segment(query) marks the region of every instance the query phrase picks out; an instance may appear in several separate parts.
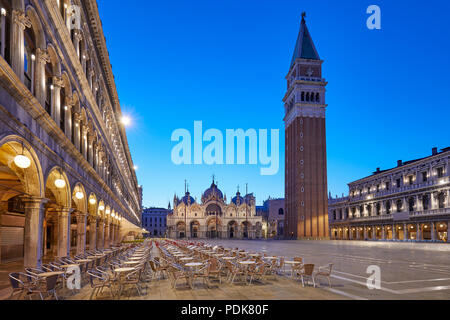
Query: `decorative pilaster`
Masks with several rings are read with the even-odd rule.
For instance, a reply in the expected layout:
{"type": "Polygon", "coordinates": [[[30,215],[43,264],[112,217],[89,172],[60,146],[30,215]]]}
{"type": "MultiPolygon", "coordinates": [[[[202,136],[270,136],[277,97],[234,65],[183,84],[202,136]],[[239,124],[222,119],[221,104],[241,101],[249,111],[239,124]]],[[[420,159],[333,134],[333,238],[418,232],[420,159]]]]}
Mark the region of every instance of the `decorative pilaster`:
{"type": "Polygon", "coordinates": [[[65,101],[61,101],[61,88],[65,87],[64,86],[64,83],[61,77],[55,77],[57,76],[53,77],[53,83],[52,98],[51,103],[52,101],[52,112],[53,118],[60,128],[61,112],[65,112],[64,107],[64,105],[65,101]]]}
{"type": "Polygon", "coordinates": [[[99,249],[103,249],[104,247],[104,229],[105,223],[102,217],[98,220],[97,231],[97,248],[99,249]]]}
{"type": "Polygon", "coordinates": [[[36,52],[36,56],[35,79],[35,89],[34,94],[36,98],[44,108],[45,105],[46,89],[47,83],[46,85],[45,72],[45,65],[51,61],[49,55],[45,49],[38,48],[36,52]]]}

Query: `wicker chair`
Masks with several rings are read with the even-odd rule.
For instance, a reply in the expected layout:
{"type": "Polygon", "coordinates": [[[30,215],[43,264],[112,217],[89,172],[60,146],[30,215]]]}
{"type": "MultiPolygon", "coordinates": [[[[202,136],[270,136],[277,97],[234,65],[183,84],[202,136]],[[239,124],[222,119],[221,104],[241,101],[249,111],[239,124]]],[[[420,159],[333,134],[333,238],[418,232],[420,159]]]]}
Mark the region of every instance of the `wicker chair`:
{"type": "Polygon", "coordinates": [[[317,279],[317,277],[323,277],[327,278],[329,285],[330,289],[331,287],[331,276],[333,265],[332,263],[331,263],[326,266],[320,267],[319,266],[319,271],[314,274],[314,278],[317,279]]]}
{"type": "Polygon", "coordinates": [[[48,296],[46,297],[53,296],[58,301],[58,297],[56,291],[56,286],[58,281],[59,275],[52,275],[39,280],[35,283],[37,284],[31,288],[28,289],[29,296],[30,295],[35,294],[39,294],[41,300],[44,300],[44,295],[48,296]]]}
{"type": "Polygon", "coordinates": [[[305,278],[308,279],[308,278],[312,280],[314,288],[315,287],[316,287],[314,276],[314,269],[315,265],[313,264],[305,264],[301,270],[297,271],[297,275],[301,277],[302,285],[304,288],[305,284],[305,278]]]}
{"type": "Polygon", "coordinates": [[[18,272],[20,273],[11,273],[9,274],[10,284],[11,284],[12,290],[11,294],[9,298],[10,299],[15,295],[20,294],[18,298],[19,299],[21,299],[25,294],[29,295],[31,289],[35,288],[38,280],[39,279],[29,274],[18,272]]]}
{"type": "Polygon", "coordinates": [[[252,281],[255,280],[259,280],[261,283],[262,279],[266,276],[266,265],[263,263],[258,263],[260,264],[251,265],[249,269],[248,274],[250,277],[248,284],[249,285],[251,285],[252,281]]]}
{"type": "Polygon", "coordinates": [[[105,287],[109,288],[112,298],[115,296],[113,290],[113,284],[109,276],[103,272],[102,272],[95,270],[90,270],[87,272],[89,276],[89,282],[92,289],[91,296],[90,294],[90,299],[91,301],[95,293],[96,297],[98,294],[102,292],[105,287]]]}

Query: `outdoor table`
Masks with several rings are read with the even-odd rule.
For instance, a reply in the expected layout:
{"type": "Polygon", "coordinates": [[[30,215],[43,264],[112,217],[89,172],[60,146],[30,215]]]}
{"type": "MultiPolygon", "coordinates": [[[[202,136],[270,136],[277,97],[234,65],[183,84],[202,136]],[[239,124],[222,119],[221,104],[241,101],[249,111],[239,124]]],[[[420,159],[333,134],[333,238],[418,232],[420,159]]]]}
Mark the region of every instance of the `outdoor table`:
{"type": "Polygon", "coordinates": [[[134,260],[139,261],[137,260],[142,260],[142,258],[140,257],[130,257],[129,260],[134,260]]]}
{"type": "Polygon", "coordinates": [[[92,259],[78,259],[80,260],[75,260],[75,262],[80,263],[88,263],[92,261],[92,259]]]}
{"type": "Polygon", "coordinates": [[[183,257],[186,255],[184,254],[175,254],[172,256],[177,257],[183,257]]]}
{"type": "Polygon", "coordinates": [[[252,253],[254,254],[249,254],[249,256],[256,257],[261,255],[259,254],[252,253]]]}
{"type": "Polygon", "coordinates": [[[185,264],[185,266],[191,268],[190,281],[190,285],[193,290],[193,277],[194,269],[199,268],[197,267],[203,266],[203,263],[196,262],[193,262],[185,264]]]}
{"type": "Polygon", "coordinates": [[[54,271],[52,272],[46,272],[38,274],[36,275],[39,277],[48,277],[56,275],[61,275],[65,273],[62,271],[54,271]]]}
{"type": "Polygon", "coordinates": [[[135,265],[141,263],[138,261],[127,261],[122,264],[129,265],[135,265]]]}
{"type": "MultiPolygon", "coordinates": [[[[292,267],[292,265],[297,265],[302,263],[298,261],[293,261],[289,260],[284,262],[285,266],[287,265],[291,265],[291,269],[292,267]]],[[[286,269],[284,266],[284,270],[286,274],[286,269]]]]}
{"type": "Polygon", "coordinates": [[[131,272],[135,270],[135,268],[129,267],[121,267],[123,268],[118,268],[114,269],[114,272],[119,273],[119,288],[118,297],[120,300],[120,296],[123,288],[122,287],[122,275],[123,273],[127,273],[131,272]]]}
{"type": "Polygon", "coordinates": [[[66,265],[62,265],[59,267],[63,268],[76,267],[80,265],[78,264],[68,264],[66,265]]]}
{"type": "Polygon", "coordinates": [[[234,257],[223,257],[220,259],[225,260],[233,260],[236,258],[234,257]]]}
{"type": "Polygon", "coordinates": [[[278,259],[278,257],[271,256],[269,257],[263,257],[263,259],[272,260],[278,259]]]}
{"type": "Polygon", "coordinates": [[[214,254],[215,257],[220,257],[224,256],[224,254],[214,254]]]}
{"type": "Polygon", "coordinates": [[[183,258],[178,259],[181,261],[190,261],[194,259],[195,258],[189,257],[185,257],[183,258]]]}

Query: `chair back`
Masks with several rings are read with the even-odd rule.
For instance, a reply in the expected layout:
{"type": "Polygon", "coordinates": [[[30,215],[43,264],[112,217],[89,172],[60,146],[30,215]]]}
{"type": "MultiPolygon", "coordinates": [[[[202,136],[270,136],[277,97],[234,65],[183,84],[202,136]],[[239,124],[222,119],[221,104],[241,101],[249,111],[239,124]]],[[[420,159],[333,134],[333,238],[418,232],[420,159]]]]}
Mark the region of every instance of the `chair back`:
{"type": "Polygon", "coordinates": [[[303,259],[300,257],[294,257],[293,261],[303,263],[303,259]]]}
{"type": "Polygon", "coordinates": [[[9,276],[10,282],[13,289],[17,289],[20,288],[21,285],[23,285],[23,282],[19,279],[20,277],[19,273],[10,273],[9,276]]]}
{"type": "Polygon", "coordinates": [[[51,291],[55,289],[59,275],[51,275],[53,276],[46,277],[46,281],[47,291],[51,291]]]}
{"type": "Polygon", "coordinates": [[[305,264],[304,267],[304,273],[305,275],[312,276],[312,273],[313,275],[315,265],[313,264],[305,264]]]}

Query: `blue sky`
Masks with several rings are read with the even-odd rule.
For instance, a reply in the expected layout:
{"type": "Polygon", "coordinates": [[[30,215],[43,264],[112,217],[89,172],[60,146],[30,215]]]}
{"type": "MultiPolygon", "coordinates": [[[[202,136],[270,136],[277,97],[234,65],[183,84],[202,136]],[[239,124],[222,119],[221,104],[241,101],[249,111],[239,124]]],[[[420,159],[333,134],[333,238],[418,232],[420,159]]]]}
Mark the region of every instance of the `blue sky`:
{"type": "Polygon", "coordinates": [[[177,1],[139,1],[97,0],[123,112],[133,117],[133,125],[126,130],[134,163],[139,166],[138,179],[144,188],[144,206],[167,206],[176,191],[180,196],[184,191],[184,179],[188,180],[191,194],[199,199],[215,174],[221,189],[230,199],[239,184],[244,191],[246,182],[260,204],[269,196],[284,197],[284,147],[283,98],[286,88],[285,76],[288,71],[299,29],[302,10],[307,12],[307,24],[320,56],[324,60],[323,75],[327,80],[327,123],[328,185],[333,195],[347,193],[347,183],[370,174],[378,167],[385,169],[395,166],[398,159],[407,160],[430,155],[432,147],[444,148],[450,146],[450,92],[449,87],[450,53],[449,1],[425,1],[248,1],[229,0],[177,1]],[[171,160],[171,151],[176,143],[170,141],[174,129],[185,128],[192,132],[195,120],[203,121],[204,130],[215,127],[225,133],[225,129],[280,129],[280,170],[276,176],[260,176],[260,165],[208,166],[175,166],[171,160]],[[382,15],[381,30],[369,30],[366,26],[366,9],[371,3],[380,6],[382,15]]]}

